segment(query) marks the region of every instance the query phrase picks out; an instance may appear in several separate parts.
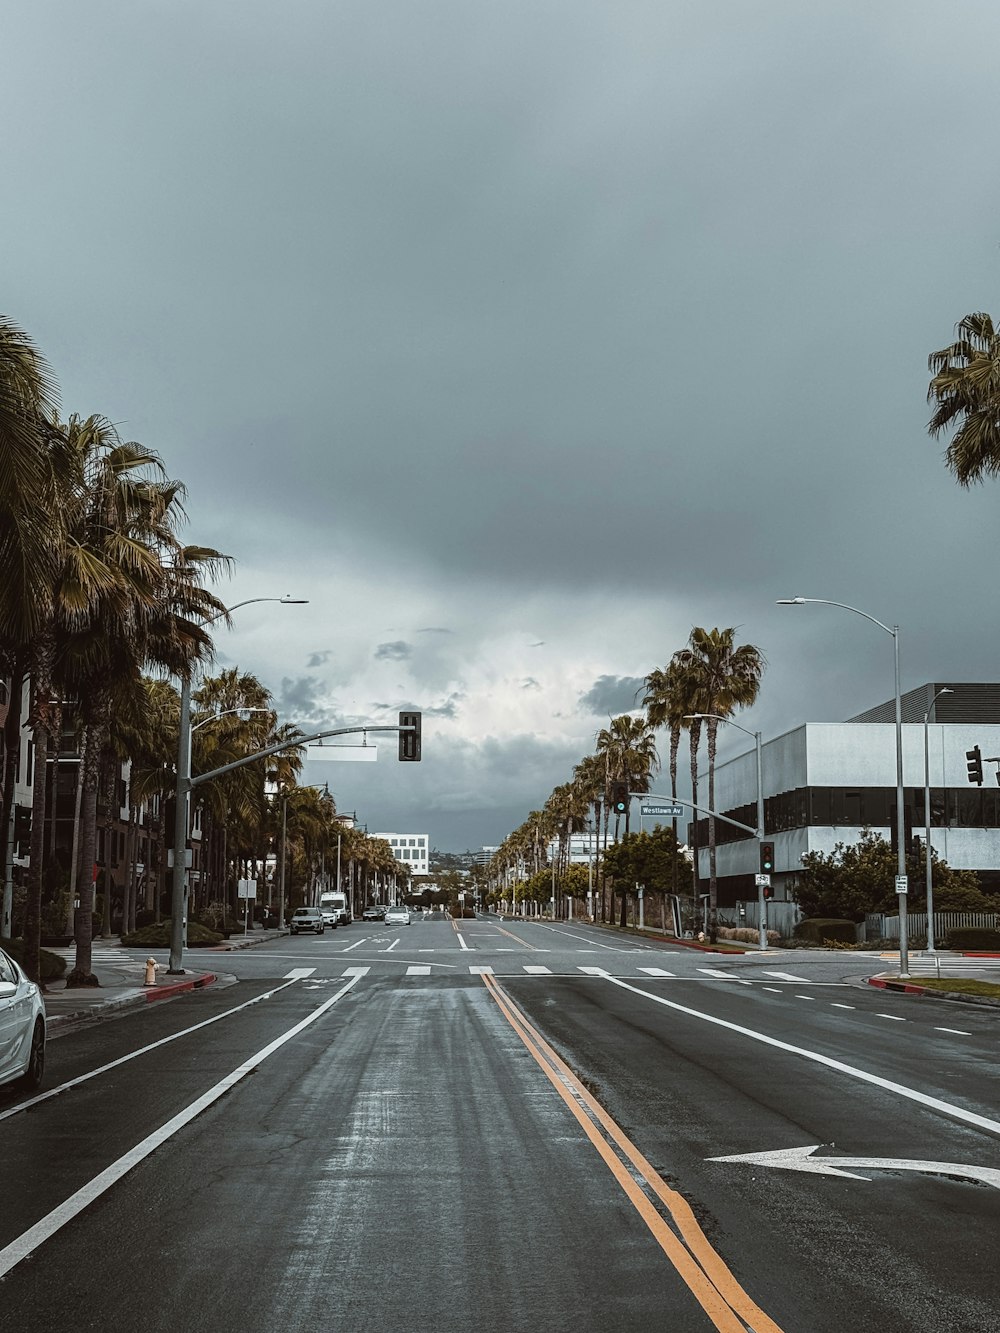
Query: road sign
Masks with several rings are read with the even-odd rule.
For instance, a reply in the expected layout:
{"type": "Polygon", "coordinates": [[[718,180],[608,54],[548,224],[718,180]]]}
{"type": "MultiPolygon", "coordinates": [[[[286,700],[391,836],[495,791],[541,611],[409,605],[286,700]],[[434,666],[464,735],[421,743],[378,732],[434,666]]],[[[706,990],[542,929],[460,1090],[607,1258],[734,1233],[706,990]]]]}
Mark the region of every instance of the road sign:
{"type": "Polygon", "coordinates": [[[673,818],[683,817],[686,808],[681,805],[672,803],[660,804],[640,804],[640,812],[641,816],[663,816],[673,818]]]}
{"type": "Polygon", "coordinates": [[[755,886],[759,888],[763,887],[764,888],[770,887],[771,881],[771,876],[768,874],[759,874],[761,873],[755,875],[755,886]]]}
{"type": "Polygon", "coordinates": [[[898,895],[906,895],[908,892],[908,879],[907,875],[897,875],[895,878],[895,890],[898,895]]]}

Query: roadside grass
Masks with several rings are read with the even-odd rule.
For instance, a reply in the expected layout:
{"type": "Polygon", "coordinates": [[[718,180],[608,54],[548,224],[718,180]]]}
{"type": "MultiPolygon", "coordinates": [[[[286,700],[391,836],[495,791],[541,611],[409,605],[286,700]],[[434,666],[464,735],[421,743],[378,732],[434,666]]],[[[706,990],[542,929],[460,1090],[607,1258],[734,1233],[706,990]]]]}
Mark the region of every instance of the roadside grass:
{"type": "Polygon", "coordinates": [[[969,978],[927,978],[921,977],[914,982],[927,989],[945,992],[967,994],[991,998],[1000,999],[1000,984],[991,983],[969,978]]]}

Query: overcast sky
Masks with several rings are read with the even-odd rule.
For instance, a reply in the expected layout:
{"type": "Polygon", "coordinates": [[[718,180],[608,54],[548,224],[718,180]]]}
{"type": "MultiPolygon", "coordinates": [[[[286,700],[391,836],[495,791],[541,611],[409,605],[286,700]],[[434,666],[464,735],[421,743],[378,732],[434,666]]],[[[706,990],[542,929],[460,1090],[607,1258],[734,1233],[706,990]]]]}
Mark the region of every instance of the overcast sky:
{"type": "MultiPolygon", "coordinates": [[[[374,766],[309,762],[302,781],[324,781],[370,829],[426,831],[442,850],[497,843],[570,774],[610,714],[631,707],[640,678],[684,644],[692,626],[733,626],[769,660],[758,705],[738,720],[770,737],[808,720],[840,720],[892,696],[892,639],[847,611],[773,605],[793,594],[846,601],[901,629],[902,682],[997,679],[998,484],[962,492],[926,432],[927,357],[973,309],[1000,315],[996,117],[1000,11],[994,0],[810,0],[283,0],[38,0],[7,8],[0,57],[5,129],[0,146],[1,311],[27,329],[59,375],[64,412],[102,412],[159,454],[190,490],[188,540],[221,548],[237,561],[221,597],[307,596],[309,607],[249,606],[218,636],[219,660],[259,674],[287,719],[307,728],[393,720],[401,704],[425,710],[423,763],[397,766],[392,742],[374,766]]],[[[745,747],[735,732],[721,756],[745,747]]]]}

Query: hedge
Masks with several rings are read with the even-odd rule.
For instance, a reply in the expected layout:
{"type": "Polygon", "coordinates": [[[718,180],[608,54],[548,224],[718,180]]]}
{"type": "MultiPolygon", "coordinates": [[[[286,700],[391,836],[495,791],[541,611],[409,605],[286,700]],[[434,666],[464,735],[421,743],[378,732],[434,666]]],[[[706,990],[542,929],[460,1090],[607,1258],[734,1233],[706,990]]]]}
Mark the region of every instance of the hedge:
{"type": "MultiPolygon", "coordinates": [[[[126,947],[153,948],[168,948],[170,944],[170,921],[166,920],[157,924],[149,925],[121,937],[122,945],[126,947]]],[[[188,922],[187,935],[187,948],[208,947],[222,943],[223,936],[193,920],[188,922]]]]}
{"type": "MultiPolygon", "coordinates": [[[[67,967],[67,962],[61,956],[44,949],[40,949],[40,973],[42,982],[56,980],[63,976],[67,967]]],[[[0,945],[19,965],[23,966],[23,941],[19,939],[14,940],[0,939],[0,945]]]]}
{"type": "Polygon", "coordinates": [[[957,927],[949,929],[947,933],[948,947],[954,949],[962,949],[974,951],[1000,951],[1000,930],[984,927],[957,927]]]}
{"type": "Polygon", "coordinates": [[[801,921],[795,928],[795,936],[816,944],[821,944],[825,941],[854,944],[857,939],[856,924],[850,920],[826,918],[813,918],[801,921]]]}

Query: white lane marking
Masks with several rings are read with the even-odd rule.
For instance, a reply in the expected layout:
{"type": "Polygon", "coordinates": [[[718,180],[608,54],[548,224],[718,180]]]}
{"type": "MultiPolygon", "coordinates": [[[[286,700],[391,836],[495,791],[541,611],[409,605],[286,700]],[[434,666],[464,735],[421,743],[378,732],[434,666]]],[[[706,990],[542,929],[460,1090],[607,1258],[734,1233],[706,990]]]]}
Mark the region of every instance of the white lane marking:
{"type": "Polygon", "coordinates": [[[637,969],[641,972],[656,977],[671,977],[676,975],[668,971],[657,967],[650,967],[644,966],[637,969]]]}
{"type": "Polygon", "coordinates": [[[0,1112],[0,1121],[49,1099],[135,1058],[217,1022],[271,997],[295,983],[287,979],[282,984],[231,1009],[175,1033],[171,1034],[64,1083],[0,1112]]]}
{"type": "Polygon", "coordinates": [[[344,969],[343,976],[352,976],[359,977],[367,975],[371,970],[369,966],[352,966],[344,969]]]}
{"type": "Polygon", "coordinates": [[[847,1010],[854,1010],[855,1006],[850,1005],[842,1003],[835,1002],[831,1002],[831,1007],[836,1007],[847,1010]]]}
{"type": "Polygon", "coordinates": [[[532,974],[550,974],[552,970],[545,966],[535,965],[523,965],[522,969],[525,973],[532,974]]]}
{"type": "Polygon", "coordinates": [[[428,965],[411,965],[407,967],[406,975],[410,976],[423,975],[430,975],[432,968],[428,965]]]}
{"type": "Polygon", "coordinates": [[[343,953],[349,952],[366,942],[369,937],[364,937],[353,944],[342,950],[339,951],[343,953]]]}
{"type": "Polygon", "coordinates": [[[241,1064],[176,1115],[109,1166],[0,1251],[0,1279],[115,1184],[137,1165],[251,1073],[280,1048],[321,1017],[355,985],[358,979],[354,977],[308,1015],[241,1064]]]}
{"type": "Polygon", "coordinates": [[[475,975],[493,975],[493,968],[488,966],[470,965],[469,968],[469,973],[475,975]]]}
{"type": "Polygon", "coordinates": [[[801,976],[780,971],[766,970],[762,974],[771,978],[786,981],[803,982],[807,982],[810,980],[801,976]]]}
{"type": "Polygon", "coordinates": [[[763,986],[761,989],[770,993],[775,993],[780,995],[784,993],[783,990],[778,989],[773,987],[763,986]]]}
{"type": "Polygon", "coordinates": [[[461,949],[466,951],[470,951],[470,946],[466,942],[463,936],[460,932],[456,932],[457,936],[461,949]]]}
{"type": "Polygon", "coordinates": [[[966,1031],[947,1028],[948,1027],[938,1027],[934,1030],[955,1035],[973,1035],[966,1031]]]}
{"type": "Polygon", "coordinates": [[[381,952],[389,952],[396,948],[401,941],[401,937],[396,937],[396,939],[384,950],[381,952]]]}
{"type": "Polygon", "coordinates": [[[1000,1136],[1000,1121],[994,1120],[891,1080],[884,1078],[820,1053],[785,1042],[741,1025],[694,1009],[641,989],[619,978],[609,975],[605,978],[611,984],[631,992],[654,1003],[716,1026],[729,1030],[771,1047],[802,1057],[825,1067],[873,1085],[953,1118],[1000,1136]]]}
{"type": "Polygon", "coordinates": [[[581,940],[590,945],[619,952],[632,952],[630,948],[626,949],[621,946],[616,946],[593,940],[589,937],[579,935],[573,932],[551,926],[545,925],[541,927],[552,932],[562,934],[574,939],[581,940]]]}
{"type": "Polygon", "coordinates": [[[797,994],[794,998],[804,999],[802,1000],[812,1001],[816,1000],[816,996],[808,995],[797,994]]]}
{"type": "Polygon", "coordinates": [[[729,980],[735,980],[732,974],[718,969],[706,967],[698,967],[697,971],[715,978],[729,980]]]}
{"type": "Polygon", "coordinates": [[[293,969],[285,975],[285,980],[292,980],[303,979],[311,976],[318,970],[315,968],[298,967],[293,969]]]}
{"type": "Polygon", "coordinates": [[[606,970],[593,966],[578,966],[578,970],[586,975],[597,976],[605,976],[609,975],[606,970]]]}
{"type": "Polygon", "coordinates": [[[898,1016],[881,1013],[876,1013],[877,1016],[893,1021],[907,1021],[905,1018],[898,1016]]]}
{"type": "Polygon", "coordinates": [[[713,1161],[749,1163],[757,1167],[761,1166],[855,1179],[870,1182],[870,1175],[861,1176],[842,1168],[849,1166],[858,1167],[866,1171],[879,1170],[924,1172],[979,1181],[1000,1190],[1000,1170],[970,1164],[886,1158],[844,1157],[819,1158],[812,1156],[821,1145],[812,1145],[805,1147],[708,1159],[713,1161]]]}

